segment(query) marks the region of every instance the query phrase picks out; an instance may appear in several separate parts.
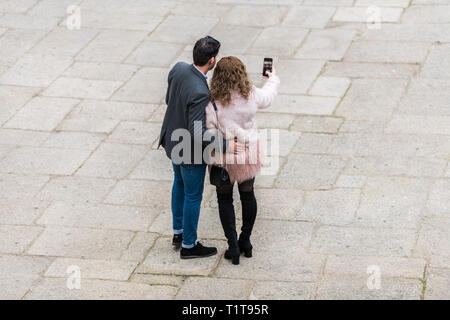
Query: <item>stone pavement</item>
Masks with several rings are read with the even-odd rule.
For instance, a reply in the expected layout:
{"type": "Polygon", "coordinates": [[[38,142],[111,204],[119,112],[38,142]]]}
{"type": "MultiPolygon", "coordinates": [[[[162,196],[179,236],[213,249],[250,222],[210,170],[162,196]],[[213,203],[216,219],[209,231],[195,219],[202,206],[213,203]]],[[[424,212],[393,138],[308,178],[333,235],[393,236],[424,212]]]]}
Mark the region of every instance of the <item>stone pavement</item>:
{"type": "Polygon", "coordinates": [[[139,299],[205,298],[220,299],[450,299],[450,0],[101,0],[0,0],[0,299],[102,298],[139,299]],[[203,260],[181,261],[171,247],[170,208],[171,165],[156,144],[165,107],[164,100],[167,74],[171,65],[180,60],[190,61],[193,41],[209,33],[223,43],[220,55],[238,55],[246,64],[256,85],[262,85],[260,73],[264,56],[273,56],[283,85],[272,107],[257,115],[260,128],[280,129],[280,166],[275,174],[258,177],[259,216],[254,233],[254,257],[234,267],[222,257],[226,245],[219,222],[213,187],[206,185],[199,229],[201,240],[219,247],[219,255],[203,260]],[[72,5],[80,6],[81,29],[76,30],[77,12],[72,5]],[[77,285],[78,270],[81,275],[80,289],[69,289],[77,285]]]}

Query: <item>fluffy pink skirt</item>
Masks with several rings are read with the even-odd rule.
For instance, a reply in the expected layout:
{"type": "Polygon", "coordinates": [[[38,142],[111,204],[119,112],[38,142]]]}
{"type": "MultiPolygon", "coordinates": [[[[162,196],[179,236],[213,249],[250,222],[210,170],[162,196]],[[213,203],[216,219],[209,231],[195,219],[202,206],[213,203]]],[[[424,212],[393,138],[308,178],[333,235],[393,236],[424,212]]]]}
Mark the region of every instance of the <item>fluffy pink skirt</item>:
{"type": "Polygon", "coordinates": [[[255,177],[261,170],[264,165],[264,154],[260,145],[259,142],[250,146],[246,152],[235,155],[231,154],[224,154],[222,163],[218,163],[216,164],[226,168],[232,182],[238,182],[238,183],[249,180],[255,177]]]}

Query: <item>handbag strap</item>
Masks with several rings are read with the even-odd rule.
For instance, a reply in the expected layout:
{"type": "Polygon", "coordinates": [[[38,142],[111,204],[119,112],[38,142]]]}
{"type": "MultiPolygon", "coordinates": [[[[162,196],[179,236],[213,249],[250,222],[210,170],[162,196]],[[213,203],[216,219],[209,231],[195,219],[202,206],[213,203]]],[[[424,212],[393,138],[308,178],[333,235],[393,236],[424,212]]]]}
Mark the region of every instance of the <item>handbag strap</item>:
{"type": "Polygon", "coordinates": [[[211,101],[211,102],[215,111],[217,126],[217,128],[220,132],[220,128],[218,116],[218,109],[216,104],[214,100],[211,101]]]}

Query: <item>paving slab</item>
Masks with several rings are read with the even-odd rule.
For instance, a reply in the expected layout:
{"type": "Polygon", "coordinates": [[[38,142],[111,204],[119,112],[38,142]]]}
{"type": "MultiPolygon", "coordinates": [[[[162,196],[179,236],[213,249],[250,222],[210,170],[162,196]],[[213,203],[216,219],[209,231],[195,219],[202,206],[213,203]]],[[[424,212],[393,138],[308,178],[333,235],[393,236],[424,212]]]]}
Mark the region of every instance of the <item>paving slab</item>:
{"type": "Polygon", "coordinates": [[[28,250],[27,253],[32,255],[49,256],[55,256],[73,258],[100,259],[118,259],[120,255],[127,247],[133,236],[133,233],[129,231],[101,229],[81,228],[75,228],[55,226],[49,226],[43,231],[28,250]]]}
{"type": "Polygon", "coordinates": [[[50,259],[43,257],[35,257],[11,255],[0,255],[0,283],[2,287],[0,294],[0,298],[3,300],[21,299],[35,282],[39,280],[41,275],[51,263],[50,259]]]}
{"type": "MultiPolygon", "coordinates": [[[[449,299],[450,262],[448,233],[450,214],[450,107],[450,0],[237,0],[191,1],[103,0],[101,6],[94,0],[5,0],[0,1],[0,240],[0,299],[396,299],[449,299]],[[254,183],[259,211],[252,237],[253,259],[242,258],[238,267],[222,257],[227,246],[218,214],[215,188],[206,179],[198,231],[200,242],[218,247],[218,255],[204,259],[185,261],[171,245],[171,193],[173,174],[170,161],[156,144],[166,110],[165,97],[169,70],[179,61],[193,62],[192,51],[196,40],[209,34],[221,42],[219,57],[234,55],[244,63],[252,83],[259,88],[267,82],[261,76],[263,58],[272,57],[282,83],[272,106],[257,113],[256,120],[261,134],[269,134],[266,165],[254,183]],[[67,286],[69,264],[81,267],[81,290],[70,290],[67,286]],[[74,5],[81,9],[81,29],[68,29],[68,7],[74,5]],[[380,269],[381,289],[369,289],[368,282],[375,267],[380,269]],[[378,12],[380,25],[373,23],[378,12]]],[[[236,187],[234,199],[238,230],[242,223],[242,208],[236,187]]]]}
{"type": "Polygon", "coordinates": [[[151,286],[144,284],[133,283],[120,281],[90,280],[81,280],[81,284],[80,289],[69,289],[67,285],[67,279],[53,279],[47,278],[32,287],[25,297],[26,300],[40,300],[45,298],[47,300],[106,300],[129,299],[137,300],[156,299],[170,299],[175,295],[176,291],[173,287],[161,286],[151,286]]]}

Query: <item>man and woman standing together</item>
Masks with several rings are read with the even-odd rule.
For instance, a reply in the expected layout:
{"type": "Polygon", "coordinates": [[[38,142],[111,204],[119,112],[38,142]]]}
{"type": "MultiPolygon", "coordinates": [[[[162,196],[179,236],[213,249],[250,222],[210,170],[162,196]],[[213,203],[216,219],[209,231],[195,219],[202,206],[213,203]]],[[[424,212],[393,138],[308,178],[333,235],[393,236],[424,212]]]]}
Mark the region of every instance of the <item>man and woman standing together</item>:
{"type": "Polygon", "coordinates": [[[227,170],[231,182],[216,188],[220,219],[229,246],[224,258],[232,260],[233,264],[238,264],[241,253],[248,257],[252,257],[252,246],[250,238],[257,214],[257,204],[254,192],[255,177],[263,165],[264,156],[260,147],[255,115],[258,109],[269,107],[277,93],[280,80],[274,72],[268,72],[268,80],[261,90],[252,85],[244,64],[236,57],[225,57],[216,62],[221,44],[212,37],[208,36],[197,41],[193,50],[193,64],[178,62],[169,73],[166,100],[167,108],[162,127],[158,146],[162,145],[172,162],[174,174],[171,203],[173,219],[173,245],[177,248],[181,247],[180,258],[185,259],[208,257],[217,254],[217,248],[203,246],[197,239],[197,230],[207,165],[218,163],[227,170]],[[237,235],[233,199],[233,188],[235,181],[238,185],[242,209],[242,226],[240,236],[237,235]],[[207,81],[207,73],[215,67],[209,89],[207,81]],[[204,156],[211,146],[215,146],[213,152],[209,152],[210,158],[204,156]],[[188,132],[188,139],[183,133],[188,132]]]}

